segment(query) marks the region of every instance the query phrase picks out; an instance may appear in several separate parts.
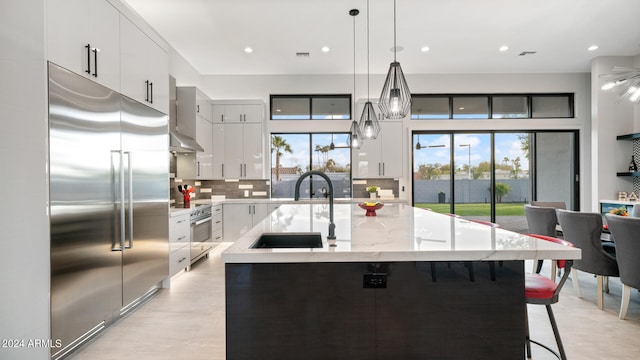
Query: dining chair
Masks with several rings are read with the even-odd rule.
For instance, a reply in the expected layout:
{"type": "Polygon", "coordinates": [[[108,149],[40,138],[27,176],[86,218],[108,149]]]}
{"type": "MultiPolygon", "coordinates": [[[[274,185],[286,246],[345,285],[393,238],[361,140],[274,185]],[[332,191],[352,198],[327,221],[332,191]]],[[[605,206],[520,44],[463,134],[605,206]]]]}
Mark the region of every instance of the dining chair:
{"type": "Polygon", "coordinates": [[[623,285],[622,294],[622,298],[619,315],[619,319],[625,319],[630,301],[631,288],[640,289],[640,257],[640,218],[626,217],[610,214],[606,214],[606,220],[609,225],[609,230],[613,236],[616,248],[616,259],[618,264],[620,275],[620,280],[623,285]]]}
{"type": "MultiPolygon", "coordinates": [[[[559,354],[552,349],[545,345],[536,341],[530,339],[528,313],[525,314],[527,326],[526,329],[526,350],[527,358],[531,358],[531,343],[538,345],[551,352],[560,359],[566,360],[566,355],[552,309],[551,305],[558,302],[559,298],[559,294],[570,273],[573,262],[572,260],[557,260],[558,267],[565,269],[563,275],[558,283],[554,282],[555,277],[547,278],[541,275],[534,273],[525,273],[525,295],[527,304],[532,304],[545,305],[557,345],[559,354]]],[[[567,241],[553,237],[535,234],[526,234],[529,236],[565,246],[572,247],[574,245],[567,241]]]]}
{"type": "Polygon", "coordinates": [[[566,203],[564,202],[544,201],[531,201],[531,205],[533,206],[546,207],[550,207],[552,208],[566,210],[566,203]]]}
{"type": "Polygon", "coordinates": [[[572,280],[577,297],[581,297],[578,278],[578,270],[596,275],[597,279],[597,307],[602,310],[604,298],[603,284],[606,278],[610,276],[619,277],[619,272],[618,265],[615,257],[611,255],[604,250],[601,242],[602,222],[602,216],[598,213],[580,212],[565,210],[557,210],[557,216],[563,231],[564,239],[574,244],[574,246],[581,249],[582,253],[582,259],[574,261],[572,280]]]}
{"type": "MultiPolygon", "coordinates": [[[[558,223],[556,213],[556,208],[550,207],[545,207],[528,205],[524,205],[524,211],[528,226],[528,231],[529,233],[553,237],[556,237],[556,227],[558,223]]],[[[540,273],[543,263],[543,259],[538,259],[536,262],[534,259],[534,273],[540,273]]],[[[556,271],[555,262],[552,262],[552,278],[555,278],[556,271]]]]}

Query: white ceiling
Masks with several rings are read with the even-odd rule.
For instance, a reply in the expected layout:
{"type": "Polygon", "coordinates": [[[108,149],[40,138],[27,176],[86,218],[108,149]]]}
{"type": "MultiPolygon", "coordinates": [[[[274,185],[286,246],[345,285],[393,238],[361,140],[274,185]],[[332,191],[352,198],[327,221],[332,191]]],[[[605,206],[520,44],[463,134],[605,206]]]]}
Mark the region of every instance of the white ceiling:
{"type": "MultiPolygon", "coordinates": [[[[640,54],[640,0],[397,0],[397,45],[405,48],[396,55],[405,73],[492,73],[589,72],[591,59],[601,56],[632,56],[640,54]],[[518,56],[522,51],[536,51],[534,55],[518,56]],[[511,48],[504,53],[497,50],[503,44],[511,48]],[[599,45],[597,51],[587,51],[588,46],[599,45]],[[422,46],[429,46],[430,52],[420,52],[422,46]]],[[[361,10],[356,19],[356,61],[358,73],[366,73],[366,0],[124,0],[135,10],[190,63],[202,74],[353,74],[353,18],[347,14],[352,7],[361,10]],[[307,58],[295,57],[296,52],[310,52],[307,58]],[[250,54],[243,52],[248,45],[255,50],[250,54]],[[320,52],[323,45],[331,48],[329,53],[320,52]]],[[[370,0],[370,73],[385,74],[393,57],[393,0],[370,0]]]]}

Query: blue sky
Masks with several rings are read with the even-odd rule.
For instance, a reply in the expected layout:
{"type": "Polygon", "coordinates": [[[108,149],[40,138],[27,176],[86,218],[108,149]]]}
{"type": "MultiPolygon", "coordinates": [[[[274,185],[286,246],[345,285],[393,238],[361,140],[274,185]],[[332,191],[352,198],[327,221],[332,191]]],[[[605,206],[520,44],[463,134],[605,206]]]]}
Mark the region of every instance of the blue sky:
{"type": "MultiPolygon", "coordinates": [[[[472,167],[483,161],[490,161],[490,134],[456,134],[454,137],[454,147],[455,145],[454,157],[456,168],[469,162],[469,147],[459,145],[471,144],[471,165],[472,167]]],[[[420,165],[437,163],[444,164],[449,163],[450,153],[450,134],[419,134],[420,145],[425,148],[418,151],[414,151],[414,163],[416,168],[420,165]],[[444,145],[444,147],[437,147],[429,148],[429,146],[436,146],[439,145],[444,145]]],[[[495,133],[495,158],[498,163],[502,162],[503,158],[507,156],[510,160],[520,157],[522,170],[529,170],[529,161],[524,155],[521,149],[517,133],[495,133]]],[[[414,149],[419,135],[414,135],[414,149]]]]}

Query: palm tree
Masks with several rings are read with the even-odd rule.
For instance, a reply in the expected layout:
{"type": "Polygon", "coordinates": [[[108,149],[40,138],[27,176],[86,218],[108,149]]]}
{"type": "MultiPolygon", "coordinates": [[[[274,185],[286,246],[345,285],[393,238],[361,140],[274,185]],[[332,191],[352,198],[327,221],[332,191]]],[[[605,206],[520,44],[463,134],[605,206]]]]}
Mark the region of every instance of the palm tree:
{"type": "Polygon", "coordinates": [[[293,153],[290,145],[282,137],[277,135],[272,137],[272,146],[271,150],[272,154],[275,150],[276,158],[276,165],[275,163],[276,171],[276,181],[280,181],[280,159],[283,154],[282,150],[289,153],[293,153]]]}

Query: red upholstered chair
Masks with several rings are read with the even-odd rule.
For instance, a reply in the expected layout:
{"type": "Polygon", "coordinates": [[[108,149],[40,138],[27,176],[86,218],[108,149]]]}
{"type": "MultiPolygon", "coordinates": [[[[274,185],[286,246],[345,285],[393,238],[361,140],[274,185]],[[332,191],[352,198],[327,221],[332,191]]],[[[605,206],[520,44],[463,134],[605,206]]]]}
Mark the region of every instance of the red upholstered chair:
{"type": "MultiPolygon", "coordinates": [[[[559,353],[557,353],[547,346],[530,339],[529,335],[528,318],[527,319],[526,348],[528,358],[531,358],[531,347],[530,343],[536,344],[551,352],[559,358],[565,360],[566,356],[554,316],[552,311],[551,304],[558,302],[559,294],[561,289],[568,277],[573,261],[571,260],[558,260],[557,263],[558,268],[566,268],[558,284],[551,279],[535,273],[525,273],[525,293],[527,304],[534,304],[545,305],[555,337],[559,353]]],[[[565,246],[573,247],[573,244],[564,240],[552,237],[534,234],[527,234],[530,236],[565,246]]]]}

